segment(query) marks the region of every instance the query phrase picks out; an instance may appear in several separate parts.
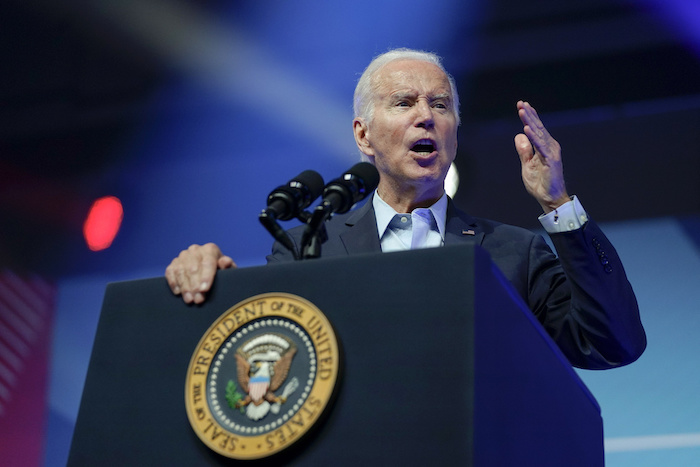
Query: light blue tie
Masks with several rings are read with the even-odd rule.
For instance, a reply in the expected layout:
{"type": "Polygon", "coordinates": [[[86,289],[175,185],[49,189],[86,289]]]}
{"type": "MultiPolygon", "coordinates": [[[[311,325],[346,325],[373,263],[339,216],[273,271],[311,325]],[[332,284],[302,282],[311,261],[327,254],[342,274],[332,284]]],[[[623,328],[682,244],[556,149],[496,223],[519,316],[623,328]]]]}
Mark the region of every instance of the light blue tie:
{"type": "Polygon", "coordinates": [[[426,248],[429,233],[437,226],[433,215],[430,209],[426,208],[417,208],[411,213],[412,221],[412,232],[411,249],[415,249],[426,248]]]}

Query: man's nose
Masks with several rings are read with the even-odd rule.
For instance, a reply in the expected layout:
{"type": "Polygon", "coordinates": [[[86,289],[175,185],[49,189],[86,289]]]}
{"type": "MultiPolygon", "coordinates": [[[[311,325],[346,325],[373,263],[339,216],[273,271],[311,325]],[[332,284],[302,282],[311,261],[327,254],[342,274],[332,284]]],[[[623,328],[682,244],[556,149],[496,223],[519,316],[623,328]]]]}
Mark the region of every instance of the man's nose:
{"type": "Polygon", "coordinates": [[[432,109],[427,101],[422,99],[418,101],[416,108],[418,113],[416,121],[416,126],[430,128],[434,126],[433,113],[432,109]]]}

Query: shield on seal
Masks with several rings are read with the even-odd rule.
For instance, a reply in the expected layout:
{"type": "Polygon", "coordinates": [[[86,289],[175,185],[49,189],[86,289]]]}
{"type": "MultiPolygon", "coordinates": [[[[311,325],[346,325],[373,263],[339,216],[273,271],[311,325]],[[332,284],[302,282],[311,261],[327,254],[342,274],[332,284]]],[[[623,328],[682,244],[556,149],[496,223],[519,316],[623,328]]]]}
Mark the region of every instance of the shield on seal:
{"type": "Polygon", "coordinates": [[[249,387],[249,394],[253,400],[256,404],[260,402],[263,397],[267,392],[270,384],[270,376],[254,376],[250,378],[249,387]]]}

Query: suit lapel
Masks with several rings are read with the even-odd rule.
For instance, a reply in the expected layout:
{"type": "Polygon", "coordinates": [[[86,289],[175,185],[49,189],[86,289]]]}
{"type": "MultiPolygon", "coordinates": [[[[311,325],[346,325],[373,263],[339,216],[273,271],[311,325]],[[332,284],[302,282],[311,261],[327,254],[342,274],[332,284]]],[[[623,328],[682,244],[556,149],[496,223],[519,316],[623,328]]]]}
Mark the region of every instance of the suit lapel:
{"type": "Polygon", "coordinates": [[[448,203],[445,238],[445,245],[452,245],[468,243],[479,245],[483,242],[484,237],[484,233],[475,219],[457,208],[450,198],[448,203]]]}
{"type": "Polygon", "coordinates": [[[340,238],[344,245],[349,255],[361,253],[381,252],[381,247],[377,231],[376,219],[374,213],[371,196],[368,201],[354,213],[349,216],[345,223],[347,228],[344,232],[340,234],[340,238]]]}

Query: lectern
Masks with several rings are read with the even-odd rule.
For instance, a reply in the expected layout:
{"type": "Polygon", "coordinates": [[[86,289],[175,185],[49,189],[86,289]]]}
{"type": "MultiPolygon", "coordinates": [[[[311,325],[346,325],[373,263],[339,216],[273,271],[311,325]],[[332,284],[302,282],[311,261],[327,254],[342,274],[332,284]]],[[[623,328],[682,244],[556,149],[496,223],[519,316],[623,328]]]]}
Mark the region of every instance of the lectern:
{"type": "MultiPolygon", "coordinates": [[[[221,271],[204,306],[188,306],[170,292],[164,278],[114,283],[107,287],[70,453],[69,465],[237,465],[241,463],[299,465],[358,465],[589,466],[603,465],[603,435],[599,406],[572,368],[482,248],[467,245],[404,252],[362,255],[221,271]],[[217,340],[212,324],[235,305],[258,294],[282,293],[305,299],[324,313],[335,331],[340,349],[338,378],[332,400],[310,430],[298,442],[262,460],[240,461],[214,452],[195,434],[186,409],[185,385],[195,352],[207,337],[217,340]]],[[[309,358],[320,373],[322,364],[312,352],[309,358]]]]}

